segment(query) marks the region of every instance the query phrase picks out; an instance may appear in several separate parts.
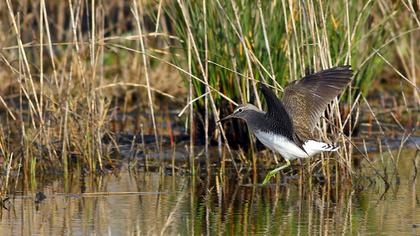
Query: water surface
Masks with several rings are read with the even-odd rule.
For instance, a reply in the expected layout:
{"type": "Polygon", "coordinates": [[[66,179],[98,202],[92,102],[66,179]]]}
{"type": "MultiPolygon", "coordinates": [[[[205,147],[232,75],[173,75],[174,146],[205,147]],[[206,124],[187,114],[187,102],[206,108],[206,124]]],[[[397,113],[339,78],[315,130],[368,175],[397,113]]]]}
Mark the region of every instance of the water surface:
{"type": "Polygon", "coordinates": [[[117,172],[96,176],[72,176],[66,181],[61,177],[48,178],[40,176],[36,184],[18,185],[22,190],[10,195],[10,200],[1,212],[0,235],[141,235],[172,234],[189,235],[238,234],[305,235],[314,234],[409,235],[420,235],[420,204],[419,199],[420,189],[419,182],[415,176],[414,159],[416,153],[412,151],[402,153],[399,163],[399,177],[392,178],[388,190],[382,180],[373,174],[353,179],[353,183],[346,181],[334,184],[311,182],[304,176],[298,176],[264,187],[246,183],[235,177],[221,179],[217,171],[195,177],[179,174],[168,176],[143,172],[135,173],[124,168],[117,172]]]}

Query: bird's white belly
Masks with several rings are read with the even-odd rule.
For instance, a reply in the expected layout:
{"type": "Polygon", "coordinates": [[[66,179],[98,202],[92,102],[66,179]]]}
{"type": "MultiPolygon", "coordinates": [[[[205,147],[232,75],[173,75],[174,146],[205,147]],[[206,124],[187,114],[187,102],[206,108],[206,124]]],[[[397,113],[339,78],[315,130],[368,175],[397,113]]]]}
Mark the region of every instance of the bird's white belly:
{"type": "Polygon", "coordinates": [[[259,141],[272,150],[281,154],[283,158],[290,160],[301,158],[307,158],[312,156],[323,151],[334,151],[338,149],[325,143],[312,140],[309,140],[303,144],[304,151],[298,146],[287,138],[281,135],[276,134],[257,130],[255,134],[259,141]],[[332,148],[326,148],[327,146],[332,148]]]}

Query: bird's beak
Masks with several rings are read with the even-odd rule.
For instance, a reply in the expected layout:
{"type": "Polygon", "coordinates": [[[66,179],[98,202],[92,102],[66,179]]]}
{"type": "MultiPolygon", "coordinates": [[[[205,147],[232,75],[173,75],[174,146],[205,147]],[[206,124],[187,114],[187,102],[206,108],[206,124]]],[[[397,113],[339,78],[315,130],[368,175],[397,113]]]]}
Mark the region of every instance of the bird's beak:
{"type": "Polygon", "coordinates": [[[231,115],[229,115],[217,121],[217,123],[230,119],[235,117],[233,115],[232,113],[231,115]]]}

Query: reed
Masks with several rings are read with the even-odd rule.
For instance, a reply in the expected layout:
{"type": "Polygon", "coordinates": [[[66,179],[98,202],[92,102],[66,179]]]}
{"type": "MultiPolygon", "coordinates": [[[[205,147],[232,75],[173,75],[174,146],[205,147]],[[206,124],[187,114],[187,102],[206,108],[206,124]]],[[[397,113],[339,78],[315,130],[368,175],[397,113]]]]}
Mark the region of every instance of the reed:
{"type": "MultiPolygon", "coordinates": [[[[324,120],[320,123],[318,135],[325,139],[332,139],[327,133],[332,132],[333,138],[343,144],[338,165],[329,166],[323,157],[320,162],[325,176],[329,171],[332,167],[342,170],[348,175],[352,170],[352,153],[351,134],[355,128],[357,119],[349,110],[354,112],[354,107],[359,107],[359,99],[366,96],[372,85],[388,65],[393,65],[386,58],[393,58],[394,50],[402,51],[400,44],[395,48],[391,45],[405,35],[410,34],[410,38],[417,37],[419,29],[413,22],[417,22],[419,17],[412,15],[408,24],[404,22],[406,31],[395,32],[395,28],[389,30],[389,26],[401,25],[396,14],[406,15],[416,7],[407,3],[395,4],[390,8],[382,1],[328,1],[324,2],[314,1],[271,1],[267,2],[255,1],[200,1],[188,2],[180,1],[169,3],[164,6],[175,30],[175,35],[181,39],[181,49],[184,54],[193,54],[192,73],[201,79],[191,81],[197,98],[205,97],[194,102],[196,112],[203,117],[204,128],[213,127],[226,132],[229,143],[250,150],[253,144],[246,140],[247,132],[240,121],[231,121],[222,129],[213,122],[232,112],[237,103],[254,103],[261,108],[261,100],[255,85],[257,81],[269,84],[280,94],[289,81],[297,79],[308,73],[338,65],[351,64],[356,73],[352,85],[343,96],[332,105],[324,120]],[[207,117],[208,109],[214,109],[214,105],[210,105],[206,102],[208,98],[216,103],[216,110],[212,113],[220,116],[207,117]],[[209,87],[213,87],[236,102],[232,102],[223,98],[220,94],[209,91],[209,87]],[[187,44],[192,39],[196,48],[192,49],[187,44]]],[[[404,78],[417,95],[418,89],[412,81],[414,77],[404,78]]],[[[186,62],[176,57],[175,63],[181,67],[186,62]]],[[[205,135],[212,136],[215,131],[211,130],[205,135]]],[[[410,67],[410,71],[418,71],[414,67],[410,67]]],[[[411,58],[416,55],[409,53],[411,58]]]]}
{"type": "MultiPolygon", "coordinates": [[[[319,126],[318,136],[328,139],[326,133],[331,131],[343,143],[347,144],[338,163],[339,168],[347,170],[351,167],[351,137],[344,136],[345,129],[350,123],[350,135],[358,118],[350,115],[355,113],[380,74],[385,72],[398,77],[418,104],[419,100],[416,79],[419,69],[416,65],[420,24],[416,11],[419,7],[411,2],[399,2],[389,6],[384,0],[370,1],[353,0],[329,1],[220,1],[117,1],[94,1],[72,0],[63,2],[37,1],[6,1],[0,2],[0,28],[0,74],[2,81],[0,88],[0,156],[5,174],[18,173],[33,179],[37,173],[57,171],[66,176],[73,170],[96,172],[116,165],[111,150],[119,150],[118,144],[111,139],[111,147],[104,144],[104,136],[113,136],[119,129],[114,129],[111,120],[120,107],[122,113],[145,113],[136,124],[121,128],[124,132],[143,126],[142,133],[156,135],[156,149],[161,150],[159,139],[166,131],[159,127],[160,117],[154,113],[160,110],[162,100],[171,101],[189,112],[187,126],[191,136],[190,157],[190,171],[196,173],[194,139],[203,129],[207,147],[214,141],[220,146],[227,144],[247,150],[256,150],[254,143],[239,137],[249,137],[242,123],[233,122],[224,127],[214,121],[230,112],[237,103],[251,102],[263,107],[256,84],[259,80],[267,83],[280,94],[287,82],[300,77],[307,72],[342,64],[351,64],[357,73],[353,85],[340,100],[347,112],[340,111],[337,100],[319,126]]],[[[236,168],[254,166],[254,174],[258,164],[255,158],[250,163],[244,158],[235,160],[229,145],[226,160],[233,160],[236,168]]],[[[321,161],[326,174],[332,166],[326,167],[326,161],[321,161]]],[[[315,161],[309,167],[319,164],[315,161]]]]}

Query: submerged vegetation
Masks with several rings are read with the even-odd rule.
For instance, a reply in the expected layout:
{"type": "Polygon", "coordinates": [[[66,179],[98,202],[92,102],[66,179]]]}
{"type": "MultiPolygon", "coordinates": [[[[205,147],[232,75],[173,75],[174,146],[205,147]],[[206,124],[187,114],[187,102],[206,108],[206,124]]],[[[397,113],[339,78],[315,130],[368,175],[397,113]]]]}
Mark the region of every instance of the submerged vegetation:
{"type": "MultiPolygon", "coordinates": [[[[215,163],[222,171],[229,163],[239,173],[251,169],[255,177],[258,168],[268,168],[276,158],[256,157],[259,146],[251,139],[242,123],[232,122],[223,127],[217,120],[231,112],[236,104],[251,102],[260,107],[264,106],[256,86],[257,80],[268,84],[280,94],[286,84],[308,73],[338,65],[351,64],[356,73],[352,85],[341,98],[336,100],[320,123],[317,134],[322,139],[339,142],[342,147],[337,159],[324,157],[307,162],[302,170],[308,173],[319,172],[328,178],[346,179],[352,174],[353,154],[358,151],[370,163],[367,152],[356,146],[360,119],[366,119],[384,135],[387,131],[378,118],[389,110],[393,121],[402,131],[406,143],[418,125],[416,114],[420,102],[416,78],[420,72],[418,58],[420,33],[419,6],[413,1],[351,0],[329,1],[205,1],[92,1],[74,0],[59,2],[6,0],[0,3],[0,72],[2,83],[0,87],[0,155],[3,174],[8,177],[1,184],[7,188],[10,175],[34,178],[37,173],[59,172],[67,177],[71,171],[96,172],[117,167],[125,149],[131,160],[142,152],[143,158],[137,163],[147,170],[181,169],[193,174],[202,162],[215,163]],[[175,158],[165,158],[166,147],[170,145],[172,154],[180,139],[189,141],[186,164],[177,164],[175,158]],[[209,157],[209,149],[218,143],[217,161],[209,157]],[[377,100],[382,110],[375,110],[377,100]],[[181,118],[174,117],[174,110],[181,118]],[[204,148],[195,148],[202,143],[204,148]]],[[[387,175],[375,169],[386,181],[387,175]]],[[[398,157],[392,158],[394,164],[398,162],[398,157]]]]}

